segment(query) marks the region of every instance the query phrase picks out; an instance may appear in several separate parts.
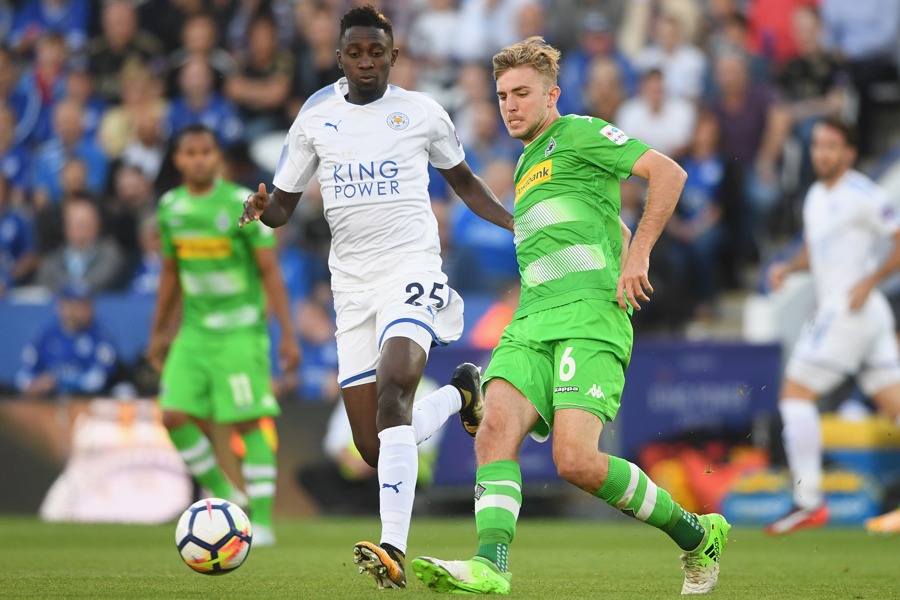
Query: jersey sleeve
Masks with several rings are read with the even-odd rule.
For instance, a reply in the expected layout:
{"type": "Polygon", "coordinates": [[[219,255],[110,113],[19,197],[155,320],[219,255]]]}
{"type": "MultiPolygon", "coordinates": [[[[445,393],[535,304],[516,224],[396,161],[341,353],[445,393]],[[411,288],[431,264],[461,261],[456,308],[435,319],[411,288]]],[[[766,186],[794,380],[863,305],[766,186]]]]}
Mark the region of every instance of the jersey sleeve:
{"type": "Polygon", "coordinates": [[[900,211],[897,207],[880,188],[875,188],[875,192],[869,196],[870,200],[870,216],[877,231],[884,236],[893,237],[900,229],[900,211]]]}
{"type": "Polygon", "coordinates": [[[630,138],[625,132],[601,119],[594,117],[576,117],[573,121],[576,144],[586,161],[613,174],[622,179],[629,177],[634,164],[650,147],[640,140],[630,138]]]}
{"type": "Polygon", "coordinates": [[[157,221],[160,237],[162,255],[166,258],[175,258],[175,249],[171,234],[167,222],[168,205],[172,202],[173,196],[172,192],[167,192],[160,200],[157,210],[157,221]]]}
{"type": "Polygon", "coordinates": [[[275,187],[286,192],[296,193],[304,191],[309,181],[315,174],[319,164],[319,158],[311,142],[303,131],[299,115],[287,134],[276,169],[274,179],[275,187]]]}
{"type": "Polygon", "coordinates": [[[436,169],[449,169],[458,165],[465,159],[465,154],[454,126],[447,112],[435,102],[429,99],[427,107],[430,126],[429,131],[429,146],[428,151],[429,161],[436,169]]]}

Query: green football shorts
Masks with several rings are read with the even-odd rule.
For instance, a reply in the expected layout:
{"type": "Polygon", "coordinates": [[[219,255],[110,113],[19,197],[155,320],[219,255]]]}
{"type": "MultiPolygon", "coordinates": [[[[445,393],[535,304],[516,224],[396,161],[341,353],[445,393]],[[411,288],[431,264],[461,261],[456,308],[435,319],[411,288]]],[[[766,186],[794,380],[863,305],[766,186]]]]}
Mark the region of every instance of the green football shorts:
{"type": "Polygon", "coordinates": [[[484,389],[495,378],[503,379],[514,385],[535,407],[541,416],[532,433],[539,439],[546,439],[553,425],[555,411],[564,408],[576,408],[596,415],[605,422],[613,420],[617,414],[624,385],[624,374],[631,356],[633,333],[629,315],[615,303],[594,299],[583,299],[562,306],[533,313],[513,320],[507,327],[493,353],[484,377],[484,389]]]}
{"type": "Polygon", "coordinates": [[[280,415],[280,408],[271,390],[270,340],[267,334],[255,329],[210,335],[179,334],[172,345],[162,373],[159,400],[161,407],[186,413],[195,417],[225,424],[255,420],[262,417],[274,417],[280,415]]]}

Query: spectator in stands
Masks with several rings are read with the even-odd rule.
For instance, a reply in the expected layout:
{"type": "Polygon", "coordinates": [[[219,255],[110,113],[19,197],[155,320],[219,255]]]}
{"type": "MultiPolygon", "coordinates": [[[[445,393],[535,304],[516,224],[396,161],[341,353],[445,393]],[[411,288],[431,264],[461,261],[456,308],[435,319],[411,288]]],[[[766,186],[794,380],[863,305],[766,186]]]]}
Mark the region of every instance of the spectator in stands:
{"type": "MultiPolygon", "coordinates": [[[[737,178],[725,194],[739,199],[739,208],[729,226],[729,239],[736,243],[732,253],[736,260],[756,260],[761,250],[760,244],[770,236],[767,220],[779,199],[781,192],[778,176],[778,163],[784,141],[791,127],[791,119],[786,107],[777,103],[771,88],[750,82],[746,55],[730,53],[719,57],[715,67],[717,92],[710,106],[717,118],[721,135],[720,150],[723,158],[737,166],[737,178]]],[[[730,270],[735,271],[739,268],[735,262],[730,270]]]]}
{"type": "Polygon", "coordinates": [[[118,283],[124,261],[122,251],[114,241],[101,235],[101,217],[97,207],[89,198],[75,196],[67,200],[63,210],[64,234],[64,245],[43,259],[38,270],[36,283],[51,290],[58,290],[69,283],[77,283],[86,287],[91,294],[110,290],[118,283]]]}
{"type": "Polygon", "coordinates": [[[70,283],[60,290],[57,301],[57,318],[22,350],[22,365],[15,379],[16,387],[27,397],[33,398],[63,395],[93,396],[109,391],[117,365],[117,352],[112,338],[94,318],[94,307],[91,295],[85,286],[70,283]]]}
{"type": "Polygon", "coordinates": [[[612,115],[607,119],[590,110],[591,102],[589,89],[587,84],[598,60],[608,61],[609,66],[615,65],[620,84],[626,95],[631,95],[636,91],[638,79],[637,73],[628,58],[618,49],[612,24],[603,12],[591,12],[586,15],[580,26],[579,45],[563,55],[560,67],[559,85],[568,92],[561,95],[558,103],[560,114],[591,114],[610,120],[612,115]]]}
{"type": "MultiPolygon", "coordinates": [[[[514,243],[509,233],[476,216],[463,202],[457,202],[451,215],[451,243],[455,260],[451,263],[453,268],[448,270],[454,288],[460,291],[481,290],[495,292],[498,285],[506,285],[510,279],[516,278],[519,272],[514,243]]],[[[484,164],[479,171],[485,183],[505,205],[511,212],[515,199],[514,181],[515,163],[506,158],[498,157],[484,164]]]]}
{"type": "Polygon", "coordinates": [[[5,179],[5,202],[12,206],[20,207],[24,205],[29,185],[30,154],[24,144],[16,144],[15,139],[15,117],[12,111],[6,106],[0,104],[0,175],[5,179]]]}
{"type": "Polygon", "coordinates": [[[186,22],[193,17],[207,14],[207,7],[209,3],[204,0],[145,0],[147,1],[135,3],[139,6],[139,21],[148,31],[162,42],[168,55],[180,48],[183,42],[183,33],[186,22]]]}
{"type": "Polygon", "coordinates": [[[24,55],[30,54],[38,39],[46,33],[58,34],[62,37],[71,52],[76,52],[82,49],[86,43],[90,16],[90,2],[86,0],[26,0],[17,13],[8,44],[12,48],[18,53],[24,55]]]}
{"type": "Polygon", "coordinates": [[[585,99],[586,103],[585,114],[596,116],[608,122],[613,122],[618,111],[627,96],[622,80],[622,73],[618,64],[609,58],[599,58],[591,62],[588,72],[585,88],[585,99]]]}
{"type": "Polygon", "coordinates": [[[101,146],[111,160],[119,159],[127,146],[137,140],[139,127],[144,120],[155,118],[157,125],[168,112],[168,105],[163,96],[164,88],[162,82],[145,67],[132,63],[122,68],[120,87],[121,103],[107,110],[100,125],[98,140],[101,146]]]}
{"type": "MultiPolygon", "coordinates": [[[[70,157],[65,162],[59,176],[62,190],[62,201],[57,204],[50,203],[34,204],[39,253],[43,256],[62,246],[64,241],[63,224],[63,208],[70,197],[90,197],[85,191],[87,187],[87,167],[85,162],[76,157],[70,157]]],[[[35,201],[40,200],[43,196],[36,196],[35,201]]]]}
{"type": "Polygon", "coordinates": [[[58,204],[62,197],[60,174],[67,160],[74,157],[84,162],[87,168],[87,191],[99,195],[107,184],[108,160],[94,141],[85,135],[83,124],[84,109],[82,104],[73,99],[65,99],[58,103],[53,114],[53,137],[39,147],[34,157],[32,181],[35,205],[39,208],[51,203],[58,204]]]}
{"type": "Polygon", "coordinates": [[[136,121],[134,139],[128,143],[122,153],[121,159],[123,163],[134,166],[140,170],[150,181],[156,182],[164,161],[166,150],[166,142],[163,132],[163,120],[165,115],[154,111],[149,111],[139,116],[136,121]]]}
{"type": "Polygon", "coordinates": [[[214,71],[202,58],[197,57],[191,59],[181,67],[179,74],[179,81],[182,94],[171,102],[167,118],[167,130],[170,136],[175,136],[187,125],[201,123],[214,130],[222,146],[226,148],[241,139],[243,132],[243,127],[236,108],[230,101],[216,92],[213,83],[214,71]]]}
{"type": "Polygon", "coordinates": [[[640,51],[634,58],[635,66],[642,71],[655,68],[662,70],[667,95],[694,100],[700,98],[703,87],[703,78],[707,63],[705,55],[684,37],[681,24],[675,16],[665,14],[658,19],[654,27],[653,42],[640,51]]]}
{"type": "Polygon", "coordinates": [[[135,260],[144,252],[141,244],[140,223],[144,221],[147,214],[155,211],[156,204],[152,184],[139,167],[123,162],[116,170],[113,177],[113,192],[101,205],[102,211],[103,231],[110,235],[120,248],[130,259],[135,260]]]}
{"type": "Polygon", "coordinates": [[[18,84],[24,96],[37,96],[39,104],[39,111],[29,141],[32,145],[45,142],[52,136],[52,117],[55,106],[65,95],[65,85],[67,77],[67,68],[66,63],[68,52],[64,38],[58,33],[47,33],[38,40],[34,60],[30,67],[23,72],[18,84]]]}
{"type": "Polygon", "coordinates": [[[75,100],[81,104],[84,108],[82,121],[85,137],[95,140],[102,120],[108,108],[106,101],[94,93],[94,83],[93,76],[85,70],[72,70],[67,74],[64,90],[64,98],[75,100]]]}
{"type": "Polygon", "coordinates": [[[873,129],[873,116],[879,102],[878,93],[879,86],[891,86],[895,104],[898,96],[898,56],[897,41],[900,37],[900,3],[895,0],[868,0],[864,2],[849,2],[845,0],[821,0],[821,10],[826,48],[837,52],[845,61],[859,96],[857,127],[860,135],[859,148],[861,155],[866,156],[872,152],[872,139],[876,133],[873,129]]]}
{"type": "Polygon", "coordinates": [[[216,23],[212,15],[207,13],[201,13],[190,17],[185,21],[182,31],[182,46],[169,56],[168,63],[170,72],[169,81],[169,94],[174,94],[179,88],[183,88],[183,78],[180,72],[190,63],[200,60],[211,69],[213,74],[210,78],[210,83],[219,92],[226,79],[236,71],[237,64],[232,56],[223,48],[218,45],[218,31],[216,23]]]}
{"type": "Polygon", "coordinates": [[[10,109],[15,117],[15,131],[13,139],[15,144],[23,144],[31,138],[39,117],[41,108],[40,93],[32,86],[20,85],[20,74],[15,61],[10,51],[0,44],[0,104],[10,109]]]}
{"type": "Polygon", "coordinates": [[[0,39],[7,40],[12,27],[15,16],[15,9],[9,0],[0,0],[0,39]]]}
{"type": "Polygon", "coordinates": [[[317,281],[321,281],[325,275],[316,263],[315,259],[296,243],[297,231],[293,226],[274,228],[277,244],[277,256],[281,273],[291,306],[295,306],[310,297],[313,284],[317,281]]]}
{"type": "Polygon", "coordinates": [[[91,39],[87,47],[88,66],[96,81],[96,88],[99,95],[110,104],[116,104],[122,101],[122,86],[124,82],[124,69],[141,67],[146,68],[157,74],[161,74],[165,67],[164,51],[161,41],[151,34],[139,27],[138,16],[134,3],[129,0],[113,0],[105,3],[102,10],[101,19],[102,34],[91,39]]]}
{"type": "Polygon", "coordinates": [[[677,160],[686,151],[691,139],[696,119],[696,109],[693,103],[682,97],[668,95],[664,89],[663,74],[659,69],[649,69],[642,76],[638,95],[625,101],[620,108],[615,118],[615,124],[630,136],[640,139],[655,149],[677,160]]]}
{"type": "Polygon", "coordinates": [[[341,397],[341,392],[338,383],[338,368],[334,321],[331,306],[324,304],[320,299],[313,298],[298,305],[295,320],[303,357],[297,372],[298,381],[297,392],[300,400],[315,402],[332,402],[341,397]]]}
{"type": "Polygon", "coordinates": [[[466,25],[457,30],[456,45],[458,59],[465,62],[488,61],[501,48],[519,40],[516,27],[519,13],[524,5],[528,4],[531,0],[461,0],[460,5],[460,21],[466,25]]]}
{"type": "Polygon", "coordinates": [[[131,270],[131,280],[129,284],[129,291],[136,294],[151,296],[155,296],[158,290],[163,261],[160,236],[157,219],[153,213],[147,213],[139,223],[138,229],[140,252],[138,259],[131,270]]]}
{"type": "Polygon", "coordinates": [[[454,81],[457,69],[456,64],[457,33],[459,29],[459,10],[454,0],[429,0],[426,7],[421,10],[413,20],[409,31],[408,46],[409,55],[416,63],[420,74],[419,81],[428,88],[448,88],[454,81]]]}
{"type": "Polygon", "coordinates": [[[814,179],[809,154],[813,127],[822,118],[829,115],[836,116],[844,114],[847,108],[848,91],[852,84],[839,59],[831,52],[826,50],[821,43],[821,22],[817,9],[812,6],[803,6],[794,10],[793,25],[793,35],[798,51],[796,56],[788,61],[780,70],[777,77],[778,88],[791,114],[794,134],[802,146],[801,188],[805,189],[814,179]]]}
{"type": "Polygon", "coordinates": [[[293,14],[295,5],[300,3],[293,0],[269,0],[265,2],[258,0],[239,0],[229,16],[225,30],[226,45],[230,53],[239,61],[244,58],[249,46],[249,37],[252,23],[258,16],[267,16],[275,26],[275,38],[272,43],[279,48],[288,48],[295,37],[293,14]]]}
{"type": "Polygon", "coordinates": [[[275,23],[269,16],[258,16],[251,22],[250,27],[247,52],[235,73],[227,79],[224,89],[225,95],[238,107],[244,126],[244,138],[249,141],[271,131],[286,128],[284,105],[289,96],[294,68],[290,52],[278,49],[275,23]]]}
{"type": "Polygon", "coordinates": [[[502,159],[516,160],[520,153],[519,149],[509,142],[510,138],[501,134],[502,122],[499,118],[495,103],[483,99],[472,103],[465,112],[468,117],[464,125],[459,127],[457,132],[463,145],[466,150],[467,160],[474,172],[480,173],[482,169],[492,161],[502,159]]]}
{"type": "Polygon", "coordinates": [[[818,4],[819,0],[752,0],[748,3],[747,16],[749,27],[749,49],[767,59],[776,65],[782,65],[797,56],[798,51],[797,40],[792,34],[794,16],[798,10],[814,7],[818,4]]]}
{"type": "Polygon", "coordinates": [[[292,54],[295,60],[295,71],[292,81],[292,88],[288,105],[288,118],[293,119],[306,99],[320,89],[332,84],[343,75],[335,60],[335,49],[338,44],[338,31],[332,11],[326,5],[310,2],[302,2],[297,4],[295,11],[295,24],[299,34],[292,48],[292,54]]]}
{"type": "Polygon", "coordinates": [[[713,113],[705,112],[699,116],[688,155],[680,162],[689,176],[673,216],[667,225],[667,232],[671,240],[668,249],[669,255],[684,281],[691,281],[690,291],[693,295],[694,319],[707,320],[713,317],[716,297],[716,277],[725,233],[721,223],[723,213],[720,196],[725,172],[725,164],[718,152],[719,138],[718,123],[713,113]]]}
{"type": "Polygon", "coordinates": [[[28,213],[20,206],[13,204],[12,196],[8,182],[4,175],[0,172],[0,297],[6,295],[10,289],[29,280],[39,262],[36,251],[34,225],[28,213]]]}

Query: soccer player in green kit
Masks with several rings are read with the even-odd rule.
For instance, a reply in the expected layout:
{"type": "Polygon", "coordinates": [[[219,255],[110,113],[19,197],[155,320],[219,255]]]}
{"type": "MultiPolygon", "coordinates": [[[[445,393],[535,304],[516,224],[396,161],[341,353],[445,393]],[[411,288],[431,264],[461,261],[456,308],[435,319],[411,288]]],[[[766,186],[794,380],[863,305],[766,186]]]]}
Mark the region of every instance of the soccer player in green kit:
{"type": "Polygon", "coordinates": [[[681,594],[709,593],[717,581],[720,557],[730,526],[720,514],[696,515],[685,510],[632,463],[597,449],[604,424],[616,417],[632,347],[631,309],[637,310],[653,291],[648,278],[649,254],[674,209],[687,175],[672,160],[595,116],[560,115],[555,105],[561,92],[557,84],[559,52],[536,36],[502,50],[492,59],[500,110],[509,133],[526,145],[515,172],[515,242],[522,282],[520,305],[498,344],[484,377],[485,415],[476,437],[477,463],[475,509],[479,546],[476,557],[460,562],[421,557],[411,562],[415,574],[434,591],[509,594],[508,556],[522,499],[522,477],[517,459],[520,445],[527,433],[544,440],[554,427],[553,455],[560,477],[636,519],[663,530],[681,549],[685,578],[681,594]],[[619,219],[620,201],[619,180],[633,174],[649,180],[646,209],[621,267],[622,236],[619,219]]]}
{"type": "Polygon", "coordinates": [[[183,300],[182,323],[163,366],[159,401],[170,437],[197,482],[217,496],[249,507],[254,529],[254,547],[275,544],[272,517],[276,475],[276,455],[259,426],[259,418],[276,416],[281,412],[270,387],[269,338],[266,321],[266,303],[278,321],[282,335],[278,351],[282,368],[289,371],[298,365],[300,350],[292,330],[286,291],[277,262],[273,230],[260,223],[241,228],[236,224],[250,191],[218,176],[222,157],[214,131],[202,125],[190,125],[178,133],[174,146],[174,162],[185,183],[161,196],[158,215],[164,258],[148,355],[152,364],[159,369],[166,351],[166,334],[180,296],[183,300]],[[247,450],[241,468],[246,487],[246,497],[227,479],[216,460],[213,448],[202,428],[209,422],[235,425],[247,450]]]}

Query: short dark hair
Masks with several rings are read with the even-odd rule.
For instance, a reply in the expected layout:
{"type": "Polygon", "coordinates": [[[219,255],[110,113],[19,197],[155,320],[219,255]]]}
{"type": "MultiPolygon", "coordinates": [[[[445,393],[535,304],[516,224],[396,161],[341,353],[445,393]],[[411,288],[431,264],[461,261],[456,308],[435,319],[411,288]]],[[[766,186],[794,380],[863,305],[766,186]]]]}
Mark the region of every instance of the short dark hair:
{"type": "Polygon", "coordinates": [[[371,27],[383,30],[390,39],[392,43],[394,39],[392,25],[391,21],[383,14],[370,4],[350,9],[341,19],[340,24],[340,32],[339,39],[342,41],[347,30],[352,27],[371,27]]]}
{"type": "Polygon", "coordinates": [[[218,137],[215,131],[207,125],[200,123],[192,123],[181,129],[176,135],[172,144],[172,150],[177,151],[186,136],[194,134],[209,134],[212,138],[216,147],[220,147],[218,137]]]}
{"type": "Polygon", "coordinates": [[[858,133],[854,125],[838,116],[826,116],[820,120],[817,124],[826,126],[839,132],[847,145],[853,148],[858,148],[858,133]]]}

